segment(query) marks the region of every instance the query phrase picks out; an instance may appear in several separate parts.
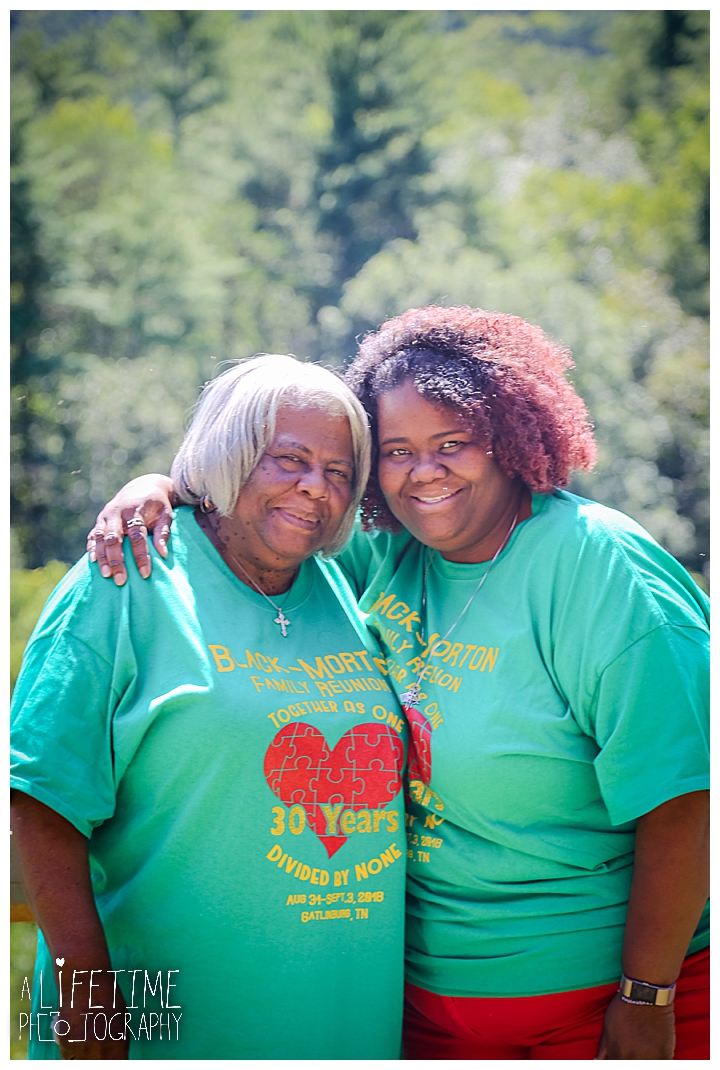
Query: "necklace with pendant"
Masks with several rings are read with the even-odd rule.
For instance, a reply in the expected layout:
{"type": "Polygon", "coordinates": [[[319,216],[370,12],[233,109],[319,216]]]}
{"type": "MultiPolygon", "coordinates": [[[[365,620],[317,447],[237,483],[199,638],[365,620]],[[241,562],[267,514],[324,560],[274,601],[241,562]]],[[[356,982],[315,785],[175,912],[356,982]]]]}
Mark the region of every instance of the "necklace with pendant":
{"type": "MultiPolygon", "coordinates": [[[[470,597],[454,622],[438,642],[444,642],[450,636],[462,619],[482,587],[500,554],[507,544],[516,525],[519,514],[519,509],[514,517],[506,535],[493,557],[487,569],[476,586],[470,597]]],[[[420,697],[420,685],[429,666],[426,661],[414,682],[400,696],[400,701],[403,707],[411,707],[416,705],[420,697]]],[[[421,606],[421,621],[425,620],[427,581],[428,571],[433,559],[433,552],[430,550],[423,574],[421,606]]],[[[424,641],[421,622],[421,637],[424,641]]],[[[432,653],[428,652],[428,661],[432,653]]]]}
{"type": "Polygon", "coordinates": [[[289,619],[284,615],[283,608],[277,605],[266,593],[232,553],[226,549],[226,554],[247,578],[253,586],[266,600],[278,614],[272,623],[279,624],[283,638],[288,636],[287,628],[291,623],[289,619]]]}

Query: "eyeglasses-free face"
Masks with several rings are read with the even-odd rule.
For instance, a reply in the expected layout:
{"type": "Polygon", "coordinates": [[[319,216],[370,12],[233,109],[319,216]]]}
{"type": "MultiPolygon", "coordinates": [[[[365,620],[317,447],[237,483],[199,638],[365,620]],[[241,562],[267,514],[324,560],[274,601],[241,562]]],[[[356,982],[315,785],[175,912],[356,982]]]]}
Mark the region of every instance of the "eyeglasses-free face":
{"type": "Polygon", "coordinates": [[[261,570],[295,567],[333,540],[352,500],[354,469],[351,432],[347,417],[333,415],[314,407],[292,408],[288,406],[278,411],[274,438],[241,491],[232,517],[223,521],[224,532],[242,558],[261,570]]]}
{"type": "Polygon", "coordinates": [[[419,541],[438,550],[446,560],[472,562],[490,559],[505,535],[509,524],[523,502],[520,519],[529,514],[522,482],[507,476],[495,461],[489,444],[478,439],[452,408],[433,404],[419,394],[412,383],[406,382],[378,397],[379,476],[381,488],[394,515],[419,541]]]}

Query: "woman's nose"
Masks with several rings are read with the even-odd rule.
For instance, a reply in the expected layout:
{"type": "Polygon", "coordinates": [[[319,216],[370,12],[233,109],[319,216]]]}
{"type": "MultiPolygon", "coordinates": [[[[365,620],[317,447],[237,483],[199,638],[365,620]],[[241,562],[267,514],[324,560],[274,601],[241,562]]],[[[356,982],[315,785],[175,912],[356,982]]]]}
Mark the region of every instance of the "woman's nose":
{"type": "Polygon", "coordinates": [[[421,483],[430,483],[438,479],[442,479],[446,477],[447,473],[446,467],[440,462],[434,454],[420,455],[413,464],[410,472],[410,476],[413,481],[421,483]]]}
{"type": "Polygon", "coordinates": [[[314,498],[321,498],[327,496],[328,490],[327,479],[324,470],[322,466],[309,466],[302,473],[297,484],[297,488],[314,498]]]}

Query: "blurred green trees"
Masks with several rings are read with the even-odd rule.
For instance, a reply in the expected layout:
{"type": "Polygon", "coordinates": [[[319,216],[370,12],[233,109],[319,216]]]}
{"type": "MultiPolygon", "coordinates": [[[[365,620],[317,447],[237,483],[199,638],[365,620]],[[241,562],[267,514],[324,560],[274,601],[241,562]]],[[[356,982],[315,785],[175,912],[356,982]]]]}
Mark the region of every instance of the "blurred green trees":
{"type": "Polygon", "coordinates": [[[33,922],[12,923],[10,937],[10,1060],[27,1060],[28,1040],[29,1029],[25,1028],[21,1033],[19,1026],[21,1013],[28,1013],[30,1003],[27,993],[32,984],[37,942],[37,927],[33,922]],[[29,983],[24,987],[25,977],[29,983]]]}
{"type": "Polygon", "coordinates": [[[28,568],[77,557],[100,504],[131,474],[169,464],[199,386],[223,359],[280,350],[340,365],[353,354],[355,336],[413,304],[469,303],[523,315],[574,350],[577,386],[590,405],[600,447],[598,467],[575,488],[631,513],[690,568],[702,572],[708,553],[707,429],[708,205],[708,13],[703,11],[569,12],[130,12],[16,12],[13,34],[12,190],[12,508],[21,559],[28,568]]]}

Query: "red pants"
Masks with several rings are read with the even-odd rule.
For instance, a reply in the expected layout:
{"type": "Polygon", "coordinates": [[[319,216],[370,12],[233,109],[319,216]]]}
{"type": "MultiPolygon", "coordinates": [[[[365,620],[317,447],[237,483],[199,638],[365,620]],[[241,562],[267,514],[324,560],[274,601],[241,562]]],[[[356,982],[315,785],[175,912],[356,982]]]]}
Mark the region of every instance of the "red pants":
{"type": "MultiPolygon", "coordinates": [[[[617,989],[615,984],[564,993],[516,998],[474,998],[441,996],[408,984],[406,990],[404,1033],[404,1059],[560,1059],[594,1059],[602,1029],[604,1014],[617,989]]],[[[687,957],[678,979],[675,1001],[676,1046],[675,1059],[709,1059],[709,977],[710,953],[708,948],[687,957]]]]}

